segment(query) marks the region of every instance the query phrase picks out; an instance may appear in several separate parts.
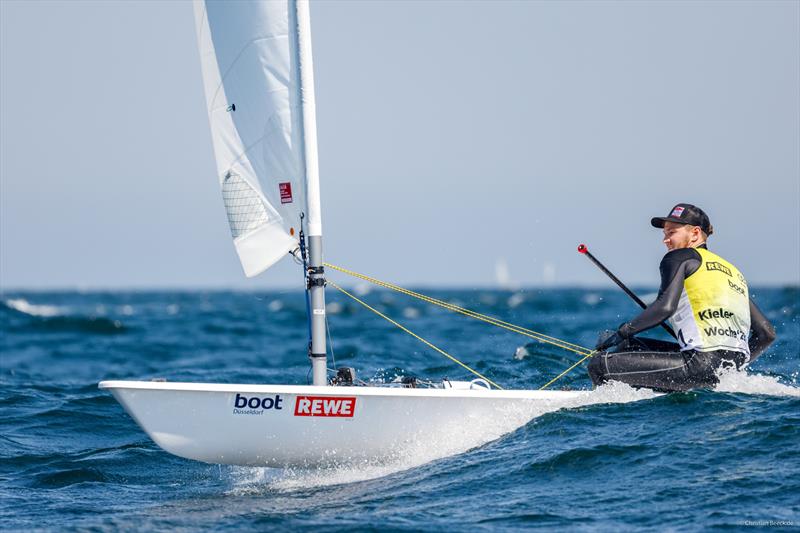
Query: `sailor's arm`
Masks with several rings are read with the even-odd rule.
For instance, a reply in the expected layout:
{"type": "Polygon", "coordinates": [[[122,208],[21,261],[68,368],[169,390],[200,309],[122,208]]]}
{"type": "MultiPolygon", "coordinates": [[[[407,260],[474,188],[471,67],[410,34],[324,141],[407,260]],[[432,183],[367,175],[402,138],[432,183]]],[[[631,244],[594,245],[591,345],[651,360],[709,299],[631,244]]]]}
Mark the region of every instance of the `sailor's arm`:
{"type": "Polygon", "coordinates": [[[700,256],[696,250],[688,248],[670,251],[663,258],[660,265],[661,285],[657,299],[639,315],[630,321],[619,327],[619,335],[626,338],[654,327],[671,317],[677,309],[683,289],[685,278],[696,272],[700,265],[700,256]]]}
{"type": "Polygon", "coordinates": [[[776,334],[773,326],[751,299],[749,303],[751,323],[751,329],[748,343],[751,354],[750,361],[755,359],[776,339],[776,334]]]}

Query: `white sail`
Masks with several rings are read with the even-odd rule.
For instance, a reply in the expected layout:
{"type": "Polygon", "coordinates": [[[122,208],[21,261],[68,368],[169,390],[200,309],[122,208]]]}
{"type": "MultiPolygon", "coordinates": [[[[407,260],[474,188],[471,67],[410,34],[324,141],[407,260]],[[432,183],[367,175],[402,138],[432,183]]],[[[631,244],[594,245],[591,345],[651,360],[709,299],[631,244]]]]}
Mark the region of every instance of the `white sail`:
{"type": "MultiPolygon", "coordinates": [[[[304,132],[304,106],[313,126],[313,78],[311,82],[310,103],[301,88],[297,11],[295,0],[250,1],[244,0],[233,1],[195,0],[195,13],[205,90],[218,175],[236,249],[246,275],[250,277],[263,271],[297,247],[301,213],[308,214],[305,141],[316,143],[316,131],[304,132]]],[[[318,186],[316,182],[316,146],[312,146],[313,196],[318,209],[318,186]]],[[[312,219],[320,219],[316,208],[312,219]]]]}

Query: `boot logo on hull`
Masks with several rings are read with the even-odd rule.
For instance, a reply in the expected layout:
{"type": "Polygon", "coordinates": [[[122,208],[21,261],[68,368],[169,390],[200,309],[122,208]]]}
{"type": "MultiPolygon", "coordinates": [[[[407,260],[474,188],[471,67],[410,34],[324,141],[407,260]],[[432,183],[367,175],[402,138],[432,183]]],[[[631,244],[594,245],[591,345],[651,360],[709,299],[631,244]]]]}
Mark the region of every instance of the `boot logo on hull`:
{"type": "Polygon", "coordinates": [[[266,410],[282,410],[283,397],[277,394],[273,396],[261,397],[254,396],[249,398],[239,393],[235,395],[233,414],[256,415],[263,415],[266,410]]]}

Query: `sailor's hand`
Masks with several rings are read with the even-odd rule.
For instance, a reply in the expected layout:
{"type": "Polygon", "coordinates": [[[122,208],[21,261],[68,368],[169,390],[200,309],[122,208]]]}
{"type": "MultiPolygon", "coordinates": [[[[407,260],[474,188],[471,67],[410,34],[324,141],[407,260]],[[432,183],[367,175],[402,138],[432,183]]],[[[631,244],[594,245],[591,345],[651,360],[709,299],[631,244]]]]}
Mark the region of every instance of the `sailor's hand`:
{"type": "Polygon", "coordinates": [[[609,336],[604,340],[599,342],[598,343],[595,348],[595,351],[603,351],[607,349],[623,342],[624,338],[618,333],[620,332],[616,332],[609,336]]]}

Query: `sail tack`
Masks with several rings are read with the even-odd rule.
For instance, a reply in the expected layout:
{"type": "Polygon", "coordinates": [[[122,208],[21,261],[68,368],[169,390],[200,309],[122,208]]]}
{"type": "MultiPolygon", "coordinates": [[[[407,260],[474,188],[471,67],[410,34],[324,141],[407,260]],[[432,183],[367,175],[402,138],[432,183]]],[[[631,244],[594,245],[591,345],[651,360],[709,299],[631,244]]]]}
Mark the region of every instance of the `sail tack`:
{"type": "Polygon", "coordinates": [[[246,275],[250,277],[263,271],[297,247],[301,213],[306,213],[305,153],[296,12],[294,0],[231,1],[195,0],[195,13],[204,84],[219,182],[236,250],[246,275]]]}

